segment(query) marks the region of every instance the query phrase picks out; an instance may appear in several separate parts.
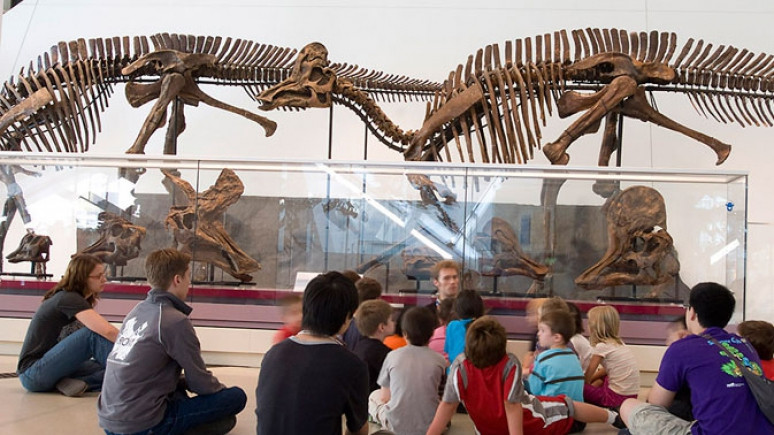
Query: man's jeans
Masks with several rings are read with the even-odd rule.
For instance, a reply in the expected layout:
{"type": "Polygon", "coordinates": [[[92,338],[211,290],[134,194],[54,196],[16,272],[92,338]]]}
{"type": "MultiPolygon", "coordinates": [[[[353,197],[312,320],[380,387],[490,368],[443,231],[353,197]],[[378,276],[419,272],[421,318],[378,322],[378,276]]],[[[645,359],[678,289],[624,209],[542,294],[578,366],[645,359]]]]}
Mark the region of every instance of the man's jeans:
{"type": "MultiPolygon", "coordinates": [[[[245,393],[240,387],[230,387],[209,395],[201,395],[189,398],[176,393],[167,403],[167,409],[161,422],[151,428],[131,435],[172,435],[185,433],[188,429],[228,417],[235,416],[244,409],[247,398],[245,393]]],[[[105,430],[106,435],[120,435],[109,431],[105,430]]]]}
{"type": "Polygon", "coordinates": [[[19,374],[19,378],[24,388],[32,392],[52,391],[60,379],[67,377],[84,380],[92,391],[101,389],[107,358],[113,347],[113,343],[87,328],[81,328],[58,343],[41,358],[23,372],[19,374]]]}

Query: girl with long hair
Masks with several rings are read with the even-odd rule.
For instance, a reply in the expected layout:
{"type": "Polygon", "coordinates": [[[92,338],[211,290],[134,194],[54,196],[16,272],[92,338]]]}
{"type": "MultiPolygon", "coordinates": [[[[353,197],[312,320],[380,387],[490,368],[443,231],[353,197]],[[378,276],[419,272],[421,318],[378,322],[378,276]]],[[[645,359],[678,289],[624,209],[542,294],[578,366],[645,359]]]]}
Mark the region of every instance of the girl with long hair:
{"type": "Polygon", "coordinates": [[[107,358],[119,331],[93,309],[107,281],[104,264],[94,255],[78,254],[73,256],[61,280],[44,295],[43,301],[31,320],[21,351],[17,371],[23,387],[32,392],[57,390],[68,396],[79,396],[88,390],[98,391],[101,387],[107,358]],[[63,337],[63,331],[69,329],[77,320],[83,327],[63,337]]]}
{"type": "Polygon", "coordinates": [[[604,305],[592,308],[588,312],[588,324],[590,332],[590,343],[592,347],[592,356],[585,373],[584,400],[589,403],[610,408],[618,408],[625,399],[637,397],[640,387],[639,369],[635,358],[632,352],[625,344],[620,336],[620,318],[616,309],[612,306],[604,305]]]}

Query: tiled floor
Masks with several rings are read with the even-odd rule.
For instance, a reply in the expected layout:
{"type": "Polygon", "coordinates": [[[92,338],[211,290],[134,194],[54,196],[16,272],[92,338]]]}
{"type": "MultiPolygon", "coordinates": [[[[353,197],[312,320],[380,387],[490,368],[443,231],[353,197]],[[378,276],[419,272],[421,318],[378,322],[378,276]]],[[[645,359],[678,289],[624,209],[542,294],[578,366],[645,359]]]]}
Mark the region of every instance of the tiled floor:
{"type": "MultiPolygon", "coordinates": [[[[81,398],[68,398],[57,393],[28,393],[20,385],[17,378],[2,378],[0,382],[0,434],[33,434],[56,433],[60,435],[82,435],[103,433],[98,426],[96,414],[97,393],[91,393],[81,398]]],[[[257,382],[259,369],[236,367],[217,367],[212,370],[224,384],[241,386],[247,392],[248,402],[245,409],[238,417],[237,425],[231,433],[237,435],[255,434],[254,393],[257,382]]],[[[473,426],[467,415],[457,414],[453,420],[449,435],[474,434],[473,426]]],[[[601,435],[616,434],[618,430],[603,424],[590,424],[583,433],[591,435],[601,435]]],[[[0,356],[0,373],[14,372],[16,364],[16,357],[0,356]]],[[[379,428],[372,426],[372,432],[379,428]]]]}

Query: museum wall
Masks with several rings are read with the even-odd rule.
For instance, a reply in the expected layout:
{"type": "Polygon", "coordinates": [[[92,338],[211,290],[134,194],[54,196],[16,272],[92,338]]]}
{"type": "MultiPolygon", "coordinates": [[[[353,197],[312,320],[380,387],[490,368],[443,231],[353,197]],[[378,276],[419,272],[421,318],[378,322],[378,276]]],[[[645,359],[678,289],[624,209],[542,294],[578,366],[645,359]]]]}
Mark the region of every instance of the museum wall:
{"type": "MultiPolygon", "coordinates": [[[[554,1],[549,4],[520,1],[491,1],[480,7],[460,0],[379,2],[355,1],[287,1],[235,0],[217,3],[201,1],[88,1],[26,0],[2,17],[0,41],[0,77],[9,77],[60,40],[169,32],[241,38],[299,49],[311,41],[320,41],[328,47],[330,60],[440,82],[471,54],[488,44],[565,29],[599,27],[643,31],[676,31],[680,44],[691,38],[774,54],[774,4],[758,2],[674,1],[554,1]]],[[[329,129],[332,121],[333,160],[360,161],[366,152],[370,161],[401,161],[402,156],[381,145],[346,108],[262,113],[278,123],[278,131],[268,139],[258,126],[232,114],[207,107],[187,108],[187,130],[179,137],[178,154],[187,158],[281,159],[327,159],[329,129]]],[[[769,199],[774,173],[770,169],[773,129],[719,123],[696,113],[685,94],[657,94],[658,109],[679,122],[735,146],[721,170],[749,171],[747,290],[746,318],[769,318],[774,317],[774,206],[769,199]]],[[[622,166],[661,169],[669,168],[713,170],[716,156],[706,147],[680,134],[627,118],[624,125],[622,166]]],[[[147,113],[147,107],[133,109],[127,104],[120,85],[102,117],[102,131],[88,152],[102,155],[123,153],[133,141],[147,113]]],[[[418,129],[424,117],[424,102],[382,103],[385,113],[405,130],[418,129]]],[[[595,166],[601,135],[581,137],[569,150],[572,166],[595,166]]],[[[712,228],[689,228],[691,220],[682,220],[684,227],[670,228],[677,245],[705,243],[704,249],[723,249],[711,241],[712,228]]],[[[256,104],[239,88],[209,87],[205,90],[225,102],[254,111],[256,104]]],[[[689,215],[704,207],[725,207],[725,197],[710,197],[699,203],[680,204],[667,214],[689,215]]],[[[543,133],[544,144],[556,139],[574,118],[561,119],[555,114],[547,118],[543,133]]],[[[568,189],[559,196],[560,203],[600,205],[601,199],[568,189]]],[[[163,133],[153,136],[145,152],[150,155],[162,154],[163,133]]],[[[267,195],[270,184],[249,184],[250,195],[267,195]]],[[[683,277],[688,286],[707,278],[698,271],[683,277]]],[[[712,264],[692,264],[685,269],[694,271],[711,270],[712,264]]],[[[547,165],[547,161],[539,151],[529,165],[547,165]]],[[[535,204],[534,196],[524,202],[535,204]]],[[[75,244],[75,234],[68,243],[75,244]]]]}

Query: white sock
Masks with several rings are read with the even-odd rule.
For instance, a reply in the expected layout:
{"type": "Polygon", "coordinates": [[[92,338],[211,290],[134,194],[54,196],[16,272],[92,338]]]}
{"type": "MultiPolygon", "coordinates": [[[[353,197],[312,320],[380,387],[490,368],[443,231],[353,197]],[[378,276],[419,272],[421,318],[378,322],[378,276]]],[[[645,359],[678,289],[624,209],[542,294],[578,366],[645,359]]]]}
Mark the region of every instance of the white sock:
{"type": "Polygon", "coordinates": [[[606,423],[612,425],[618,415],[619,414],[614,411],[610,410],[607,410],[608,414],[607,420],[606,423]]]}

